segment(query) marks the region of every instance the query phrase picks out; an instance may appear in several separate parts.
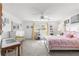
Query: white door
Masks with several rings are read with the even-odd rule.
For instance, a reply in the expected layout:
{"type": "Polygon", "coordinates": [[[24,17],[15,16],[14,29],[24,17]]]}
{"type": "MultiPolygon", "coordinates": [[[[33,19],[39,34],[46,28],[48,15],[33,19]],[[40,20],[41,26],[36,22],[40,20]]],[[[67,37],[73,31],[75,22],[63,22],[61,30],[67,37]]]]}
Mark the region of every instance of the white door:
{"type": "Polygon", "coordinates": [[[32,39],[32,26],[33,26],[32,22],[26,22],[24,25],[24,33],[25,31],[24,35],[25,33],[25,38],[28,39],[32,39]]]}

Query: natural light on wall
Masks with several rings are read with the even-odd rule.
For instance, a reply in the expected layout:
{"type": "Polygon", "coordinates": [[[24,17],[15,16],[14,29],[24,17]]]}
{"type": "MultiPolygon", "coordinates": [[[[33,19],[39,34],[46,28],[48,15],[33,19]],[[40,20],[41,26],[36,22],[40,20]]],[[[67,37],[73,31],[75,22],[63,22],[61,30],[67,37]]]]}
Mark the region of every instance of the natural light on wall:
{"type": "Polygon", "coordinates": [[[76,26],[72,27],[74,26],[70,27],[70,31],[77,31],[78,33],[78,30],[79,32],[78,27],[74,27],[76,26]]]}
{"type": "Polygon", "coordinates": [[[75,24],[70,24],[66,26],[66,31],[74,31],[79,32],[79,23],[73,23],[75,24]]]}

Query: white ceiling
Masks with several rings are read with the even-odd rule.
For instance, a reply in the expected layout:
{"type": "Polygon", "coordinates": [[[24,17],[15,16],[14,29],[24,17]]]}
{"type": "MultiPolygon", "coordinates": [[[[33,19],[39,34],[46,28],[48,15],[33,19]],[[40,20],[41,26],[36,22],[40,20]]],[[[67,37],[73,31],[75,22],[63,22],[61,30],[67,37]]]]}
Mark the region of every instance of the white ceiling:
{"type": "Polygon", "coordinates": [[[54,21],[55,20],[60,20],[58,21],[63,20],[64,20],[69,18],[74,15],[79,13],[79,4],[77,3],[4,3],[3,6],[3,11],[4,11],[8,12],[17,17],[21,20],[40,20],[41,12],[42,12],[45,14],[43,15],[50,19],[54,21]]]}

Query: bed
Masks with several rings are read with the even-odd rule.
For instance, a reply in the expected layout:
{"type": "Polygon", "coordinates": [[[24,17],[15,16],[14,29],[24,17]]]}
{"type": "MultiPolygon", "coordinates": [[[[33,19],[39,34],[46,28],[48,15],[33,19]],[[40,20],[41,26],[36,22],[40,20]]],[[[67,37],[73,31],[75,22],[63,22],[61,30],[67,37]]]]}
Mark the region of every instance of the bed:
{"type": "Polygon", "coordinates": [[[51,50],[79,50],[79,34],[75,32],[67,32],[63,35],[57,36],[47,36],[46,38],[46,42],[45,42],[47,49],[48,47],[48,52],[51,50]]]}

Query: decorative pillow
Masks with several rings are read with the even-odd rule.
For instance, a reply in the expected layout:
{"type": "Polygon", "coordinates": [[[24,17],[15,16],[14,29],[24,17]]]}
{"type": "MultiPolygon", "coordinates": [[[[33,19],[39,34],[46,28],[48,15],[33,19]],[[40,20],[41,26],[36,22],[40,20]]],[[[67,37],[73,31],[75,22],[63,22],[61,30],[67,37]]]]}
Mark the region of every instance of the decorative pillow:
{"type": "Polygon", "coordinates": [[[70,33],[68,37],[71,38],[73,38],[75,36],[71,34],[70,33]]]}
{"type": "Polygon", "coordinates": [[[75,32],[69,31],[70,32],[66,32],[65,31],[64,36],[71,38],[73,38],[75,34],[75,32]]]}

